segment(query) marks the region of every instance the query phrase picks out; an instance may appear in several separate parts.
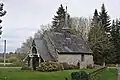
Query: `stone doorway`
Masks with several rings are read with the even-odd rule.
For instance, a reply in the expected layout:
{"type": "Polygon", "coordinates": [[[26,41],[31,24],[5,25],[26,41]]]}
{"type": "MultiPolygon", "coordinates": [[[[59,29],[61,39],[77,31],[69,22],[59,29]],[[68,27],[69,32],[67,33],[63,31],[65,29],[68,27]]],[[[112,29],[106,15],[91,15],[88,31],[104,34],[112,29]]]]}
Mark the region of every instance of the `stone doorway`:
{"type": "Polygon", "coordinates": [[[39,59],[38,55],[33,55],[32,59],[33,57],[32,62],[33,67],[32,65],[34,71],[35,69],[36,71],[36,67],[39,67],[39,63],[40,65],[39,61],[40,57],[39,59]]]}

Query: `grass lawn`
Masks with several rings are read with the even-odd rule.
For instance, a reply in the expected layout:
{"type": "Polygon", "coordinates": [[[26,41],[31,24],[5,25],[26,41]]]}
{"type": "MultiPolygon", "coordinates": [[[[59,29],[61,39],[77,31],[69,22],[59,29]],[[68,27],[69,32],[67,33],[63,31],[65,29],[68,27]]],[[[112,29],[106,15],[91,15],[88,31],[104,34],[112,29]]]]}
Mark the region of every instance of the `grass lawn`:
{"type": "Polygon", "coordinates": [[[107,69],[101,73],[100,76],[100,80],[117,80],[117,70],[115,69],[107,69]]]}
{"type": "MultiPolygon", "coordinates": [[[[83,71],[90,72],[96,69],[88,69],[74,70],[68,70],[53,72],[45,72],[31,71],[23,71],[19,69],[0,69],[0,77],[1,79],[0,80],[65,80],[64,76],[65,77],[69,78],[67,79],[70,80],[71,80],[71,73],[75,71],[83,71]]],[[[109,69],[105,70],[102,74],[101,72],[100,79],[101,80],[116,80],[115,77],[116,70],[112,69],[110,70],[109,69]]]]}
{"type": "MultiPolygon", "coordinates": [[[[10,69],[6,68],[8,69],[0,69],[0,78],[5,78],[6,76],[6,79],[1,79],[4,80],[65,80],[64,76],[65,77],[69,78],[67,79],[70,80],[71,80],[71,73],[75,71],[79,71],[81,70],[68,70],[53,72],[45,72],[31,71],[23,71],[19,69],[10,69]]],[[[90,72],[94,70],[95,69],[81,69],[82,72],[83,71],[90,72]]]]}

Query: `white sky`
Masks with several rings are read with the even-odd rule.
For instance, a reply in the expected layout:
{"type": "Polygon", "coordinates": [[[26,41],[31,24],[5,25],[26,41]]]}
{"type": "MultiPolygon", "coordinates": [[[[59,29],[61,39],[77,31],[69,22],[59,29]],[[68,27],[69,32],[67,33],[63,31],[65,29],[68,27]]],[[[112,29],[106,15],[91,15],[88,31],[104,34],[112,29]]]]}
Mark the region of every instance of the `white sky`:
{"type": "MultiPolygon", "coordinates": [[[[40,25],[45,24],[47,24],[51,22],[54,15],[57,10],[57,9],[60,5],[61,4],[65,5],[66,0],[2,0],[0,1],[4,3],[4,9],[7,10],[7,14],[2,18],[3,20],[2,24],[3,28],[3,32],[2,39],[0,39],[0,52],[3,52],[3,42],[2,40],[6,39],[7,41],[7,52],[12,51],[16,50],[15,49],[20,47],[22,43],[26,39],[30,36],[34,36],[33,35],[39,28],[40,30],[40,25]]],[[[69,0],[67,1],[68,5],[68,11],[72,17],[76,16],[81,17],[81,16],[88,17],[93,15],[94,11],[94,9],[96,9],[100,10],[102,2],[103,3],[104,3],[107,10],[112,18],[119,18],[120,16],[120,9],[119,11],[120,5],[120,0],[69,0]]]]}

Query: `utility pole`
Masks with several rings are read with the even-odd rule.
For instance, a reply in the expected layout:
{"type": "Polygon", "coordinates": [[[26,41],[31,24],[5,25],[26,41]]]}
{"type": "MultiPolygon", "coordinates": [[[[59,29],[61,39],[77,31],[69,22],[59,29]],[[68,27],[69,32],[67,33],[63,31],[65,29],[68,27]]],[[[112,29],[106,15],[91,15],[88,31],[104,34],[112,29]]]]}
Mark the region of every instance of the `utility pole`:
{"type": "Polygon", "coordinates": [[[5,67],[6,59],[6,40],[4,40],[4,51],[3,55],[4,59],[4,65],[5,67]]]}

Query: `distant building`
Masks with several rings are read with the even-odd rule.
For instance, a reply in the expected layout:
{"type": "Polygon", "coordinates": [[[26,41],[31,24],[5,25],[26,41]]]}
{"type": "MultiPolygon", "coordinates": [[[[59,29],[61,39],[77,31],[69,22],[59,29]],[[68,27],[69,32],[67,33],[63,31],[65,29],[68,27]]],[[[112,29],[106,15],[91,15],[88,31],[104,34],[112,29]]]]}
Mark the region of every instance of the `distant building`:
{"type": "Polygon", "coordinates": [[[79,63],[81,68],[85,67],[90,64],[92,65],[94,64],[93,59],[92,52],[88,45],[81,36],[74,35],[69,32],[69,28],[67,24],[67,14],[66,12],[66,16],[65,25],[63,27],[63,31],[62,33],[56,32],[45,31],[42,36],[38,38],[39,37],[35,37],[32,43],[32,48],[31,46],[30,54],[27,56],[29,57],[28,61],[28,65],[31,66],[35,64],[37,64],[38,67],[40,62],[49,61],[68,62],[66,63],[76,65],[79,63]],[[34,59],[37,62],[35,63],[34,64],[34,59]]]}

